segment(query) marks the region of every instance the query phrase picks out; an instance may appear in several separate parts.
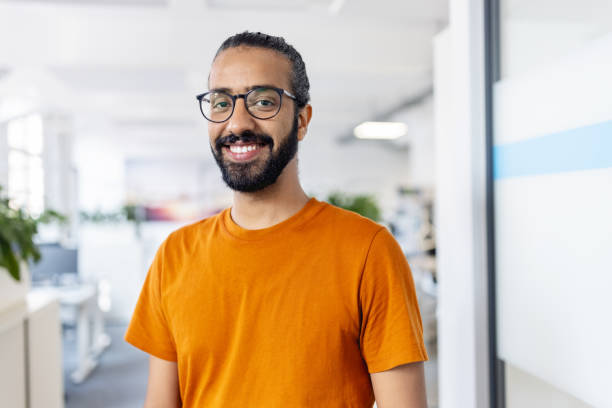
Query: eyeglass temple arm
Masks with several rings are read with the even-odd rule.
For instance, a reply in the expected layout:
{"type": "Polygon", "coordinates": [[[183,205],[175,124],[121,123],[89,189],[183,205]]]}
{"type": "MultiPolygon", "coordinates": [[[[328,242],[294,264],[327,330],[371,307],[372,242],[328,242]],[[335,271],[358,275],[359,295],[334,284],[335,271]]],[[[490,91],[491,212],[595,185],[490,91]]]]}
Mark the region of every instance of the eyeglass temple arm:
{"type": "Polygon", "coordinates": [[[287,91],[287,90],[284,89],[282,90],[284,94],[285,94],[289,97],[295,100],[297,99],[294,95],[287,91]]]}

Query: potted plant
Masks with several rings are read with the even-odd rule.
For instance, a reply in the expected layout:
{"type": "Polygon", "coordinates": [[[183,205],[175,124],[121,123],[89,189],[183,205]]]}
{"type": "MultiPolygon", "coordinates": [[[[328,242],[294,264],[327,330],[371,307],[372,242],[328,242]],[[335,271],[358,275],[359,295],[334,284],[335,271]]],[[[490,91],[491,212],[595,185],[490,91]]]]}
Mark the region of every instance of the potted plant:
{"type": "Polygon", "coordinates": [[[328,196],[326,201],[335,206],[351,211],[355,212],[376,222],[380,221],[381,217],[380,210],[374,197],[370,195],[349,195],[339,192],[334,192],[328,196]]]}
{"type": "MultiPolygon", "coordinates": [[[[28,261],[39,262],[41,255],[34,241],[39,223],[46,223],[56,220],[60,222],[66,222],[66,217],[52,210],[47,210],[37,218],[32,217],[21,208],[15,209],[10,207],[8,198],[0,196],[0,311],[25,298],[30,286],[30,281],[27,266],[28,261]]],[[[0,195],[3,189],[0,185],[0,195]]]]}

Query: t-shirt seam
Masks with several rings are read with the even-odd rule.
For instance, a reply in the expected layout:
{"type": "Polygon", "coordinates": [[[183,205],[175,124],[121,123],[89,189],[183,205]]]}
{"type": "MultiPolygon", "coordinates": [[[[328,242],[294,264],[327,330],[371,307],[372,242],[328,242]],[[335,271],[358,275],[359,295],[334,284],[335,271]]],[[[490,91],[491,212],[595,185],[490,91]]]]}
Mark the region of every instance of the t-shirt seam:
{"type": "Polygon", "coordinates": [[[363,312],[361,300],[362,298],[362,289],[366,266],[375,240],[379,233],[387,227],[381,226],[373,235],[371,239],[368,247],[361,267],[361,271],[359,281],[357,297],[359,314],[359,331],[357,340],[361,350],[361,340],[363,321],[363,312]]]}
{"type": "Polygon", "coordinates": [[[387,227],[381,226],[373,235],[366,252],[361,269],[359,284],[358,298],[361,299],[361,291],[363,282],[363,278],[365,273],[367,262],[370,256],[371,250],[375,240],[379,233],[385,229],[387,227]]]}

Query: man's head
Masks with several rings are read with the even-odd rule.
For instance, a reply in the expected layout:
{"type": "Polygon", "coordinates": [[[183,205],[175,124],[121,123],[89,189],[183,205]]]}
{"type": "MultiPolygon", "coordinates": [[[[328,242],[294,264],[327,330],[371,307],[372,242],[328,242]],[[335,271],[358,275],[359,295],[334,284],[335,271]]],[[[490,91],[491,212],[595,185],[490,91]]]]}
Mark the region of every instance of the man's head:
{"type": "Polygon", "coordinates": [[[288,59],[291,65],[290,80],[290,90],[297,99],[296,104],[299,109],[303,108],[310,100],[309,90],[310,86],[304,61],[298,51],[291,45],[285,42],[284,38],[280,37],[272,36],[258,32],[250,32],[246,31],[227,38],[221,45],[216,53],[215,58],[222,52],[228,49],[238,47],[250,47],[261,48],[275,51],[288,59]]]}
{"type": "Polygon", "coordinates": [[[233,36],[224,41],[215,56],[209,77],[209,90],[222,92],[221,97],[205,98],[208,108],[218,113],[227,108],[228,119],[224,116],[219,123],[209,122],[209,133],[212,152],[222,172],[223,178],[230,188],[243,192],[255,192],[275,183],[288,164],[294,165],[298,142],[304,138],[311,115],[311,108],[309,104],[309,84],[304,64],[299,53],[282,38],[259,33],[244,32],[233,36]],[[272,114],[263,116],[257,112],[270,107],[272,114]],[[227,96],[245,94],[252,91],[248,97],[231,98],[227,96]],[[275,103],[281,104],[278,114],[273,107],[275,103]],[[271,94],[276,97],[270,98],[262,96],[271,94]],[[267,119],[259,119],[273,115],[267,119]]]}

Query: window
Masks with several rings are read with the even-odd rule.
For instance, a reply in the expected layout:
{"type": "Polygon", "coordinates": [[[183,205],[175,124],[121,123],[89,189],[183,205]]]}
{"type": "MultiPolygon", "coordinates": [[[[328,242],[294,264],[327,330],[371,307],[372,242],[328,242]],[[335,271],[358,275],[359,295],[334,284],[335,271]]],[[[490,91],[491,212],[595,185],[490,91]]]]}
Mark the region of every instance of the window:
{"type": "Polygon", "coordinates": [[[39,115],[33,114],[12,120],[7,123],[8,155],[8,195],[11,207],[16,209],[21,207],[31,215],[35,217],[41,214],[44,209],[44,174],[42,157],[43,147],[43,138],[42,119],[39,115]]]}

